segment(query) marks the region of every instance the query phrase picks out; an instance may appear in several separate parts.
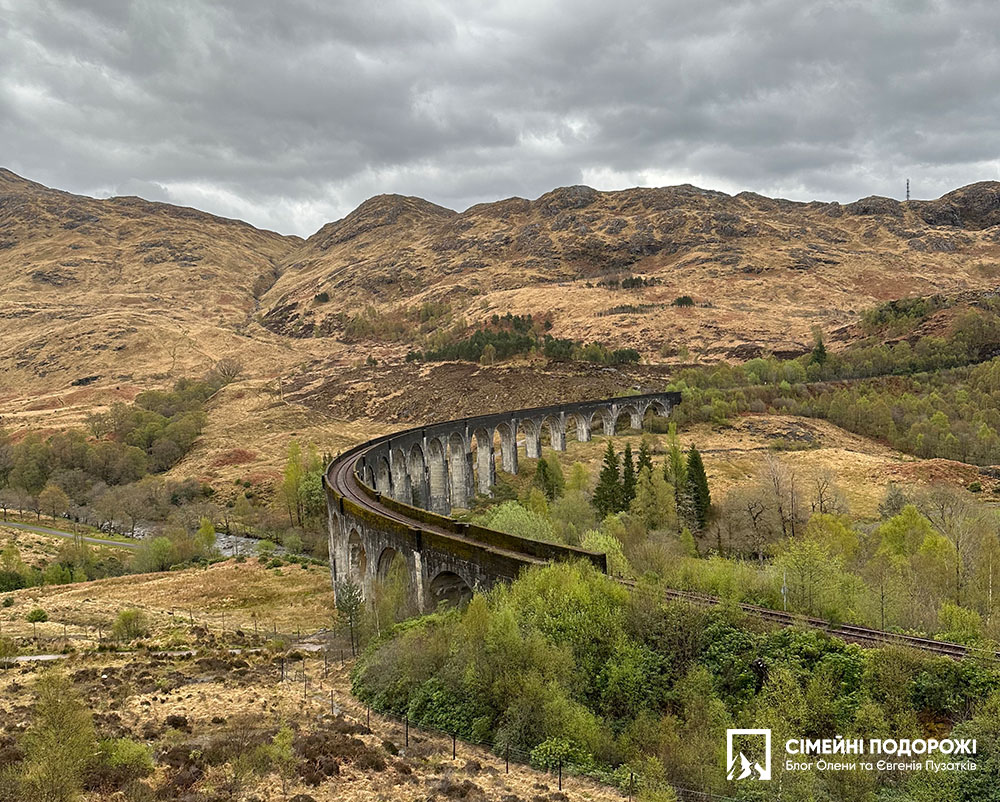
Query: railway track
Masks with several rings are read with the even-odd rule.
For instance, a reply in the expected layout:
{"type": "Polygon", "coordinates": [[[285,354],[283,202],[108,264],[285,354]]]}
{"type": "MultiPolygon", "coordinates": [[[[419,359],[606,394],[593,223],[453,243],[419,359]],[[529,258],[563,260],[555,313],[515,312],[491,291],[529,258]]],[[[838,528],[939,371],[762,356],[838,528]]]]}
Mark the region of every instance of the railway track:
{"type": "MultiPolygon", "coordinates": [[[[992,660],[1000,658],[997,653],[973,650],[964,645],[848,624],[834,624],[823,619],[786,612],[748,603],[739,603],[740,609],[763,620],[783,626],[807,626],[860,645],[875,646],[894,644],[955,659],[961,659],[973,655],[992,660]]],[[[381,444],[385,438],[378,438],[350,449],[333,460],[327,470],[327,480],[333,490],[369,512],[408,527],[430,531],[455,539],[476,542],[451,530],[409,517],[399,511],[383,505],[362,488],[356,469],[357,464],[367,451],[381,444]]],[[[663,592],[668,598],[703,606],[713,606],[723,603],[722,599],[711,595],[676,589],[668,589],[663,592]]],[[[525,561],[543,564],[544,560],[526,555],[517,555],[525,561]]],[[[635,582],[621,577],[613,578],[626,586],[634,587],[635,582]]]]}
{"type": "MultiPolygon", "coordinates": [[[[897,644],[957,659],[969,656],[970,649],[963,645],[916,636],[897,633],[850,624],[833,624],[823,619],[791,613],[748,603],[739,603],[739,608],[748,614],[784,626],[806,626],[827,632],[844,640],[864,645],[882,645],[897,644]]],[[[720,598],[706,594],[675,589],[666,589],[663,594],[668,598],[704,606],[713,606],[723,603],[720,598]]],[[[636,586],[634,581],[618,577],[617,581],[630,587],[636,586]]],[[[977,651],[977,655],[997,660],[997,655],[977,651]]]]}
{"type": "MultiPolygon", "coordinates": [[[[476,541],[458,534],[454,531],[419,520],[408,517],[396,510],[391,509],[375,500],[360,487],[360,481],[356,471],[357,463],[369,449],[378,445],[384,438],[379,438],[342,454],[331,463],[327,471],[327,479],[333,489],[355,504],[384,518],[403,524],[408,527],[437,533],[453,540],[476,543],[476,541]]],[[[501,553],[515,554],[524,561],[544,564],[545,560],[508,551],[494,546],[495,550],[501,553]]]]}

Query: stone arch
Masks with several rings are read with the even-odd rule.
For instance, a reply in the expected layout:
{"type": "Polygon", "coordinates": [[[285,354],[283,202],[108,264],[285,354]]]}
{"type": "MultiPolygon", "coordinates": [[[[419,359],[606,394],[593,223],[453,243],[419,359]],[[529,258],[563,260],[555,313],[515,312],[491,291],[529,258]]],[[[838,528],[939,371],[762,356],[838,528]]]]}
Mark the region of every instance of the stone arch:
{"type": "Polygon", "coordinates": [[[448,465],[445,447],[440,438],[435,437],[428,441],[427,455],[430,507],[432,511],[447,515],[451,509],[451,496],[448,465]]]}
{"type": "Polygon", "coordinates": [[[377,457],[375,481],[375,489],[383,494],[392,495],[392,490],[391,469],[388,459],[384,456],[377,457]]]}
{"type": "Polygon", "coordinates": [[[502,470],[510,474],[516,475],[518,471],[517,430],[516,421],[498,423],[496,430],[500,440],[501,462],[502,470]]]}
{"type": "Polygon", "coordinates": [[[490,493],[496,481],[496,474],[494,444],[494,428],[479,427],[472,435],[476,446],[475,462],[476,466],[476,488],[478,492],[486,495],[490,493]]]}
{"type": "Polygon", "coordinates": [[[601,420],[604,435],[609,436],[614,435],[618,416],[618,411],[610,407],[603,407],[595,413],[601,420]]]}
{"type": "Polygon", "coordinates": [[[568,440],[571,436],[579,442],[589,442],[591,439],[593,412],[582,412],[578,411],[567,415],[565,420],[566,436],[568,440]]]}
{"type": "Polygon", "coordinates": [[[448,468],[451,479],[451,503],[453,507],[468,508],[473,494],[473,481],[472,456],[469,443],[464,435],[457,431],[453,431],[448,437],[448,468]]]}
{"type": "Polygon", "coordinates": [[[625,404],[612,409],[611,416],[613,421],[611,434],[627,431],[631,429],[641,429],[642,423],[642,418],[637,406],[633,404],[625,404]]]}
{"type": "Polygon", "coordinates": [[[668,402],[655,399],[650,401],[649,406],[655,413],[663,417],[669,417],[672,409],[672,405],[668,402]]]}
{"type": "Polygon", "coordinates": [[[381,552],[376,564],[375,577],[377,581],[383,582],[387,579],[395,561],[398,559],[402,560],[405,559],[397,549],[387,546],[381,552]]]}
{"type": "Polygon", "coordinates": [[[430,501],[427,472],[427,466],[423,451],[419,443],[414,443],[411,447],[407,456],[407,469],[411,492],[411,503],[415,506],[425,509],[430,509],[430,501]]]}
{"type": "Polygon", "coordinates": [[[525,445],[526,457],[531,458],[539,458],[541,455],[541,428],[540,421],[526,418],[518,421],[518,430],[524,435],[525,445]]]}
{"type": "Polygon", "coordinates": [[[440,571],[431,582],[429,588],[432,606],[436,607],[442,603],[452,606],[459,606],[471,600],[473,593],[471,586],[459,574],[449,571],[440,571]]]}
{"type": "Polygon", "coordinates": [[[642,426],[643,430],[648,432],[659,433],[663,432],[667,430],[667,425],[666,420],[669,416],[669,406],[658,402],[654,402],[646,405],[643,411],[642,426]]]}
{"type": "Polygon", "coordinates": [[[561,415],[555,414],[553,415],[547,415],[542,422],[542,426],[547,430],[549,437],[549,445],[556,451],[566,451],[566,438],[565,421],[561,415]]]}
{"type": "Polygon", "coordinates": [[[362,468],[362,482],[369,488],[375,489],[376,482],[374,473],[370,465],[366,462],[362,468]]]}
{"type": "Polygon", "coordinates": [[[348,538],[348,575],[349,579],[360,587],[364,587],[364,581],[367,569],[367,555],[359,533],[356,528],[352,528],[348,538]]]}
{"type": "Polygon", "coordinates": [[[397,622],[416,612],[420,604],[414,605],[415,591],[412,560],[413,552],[406,554],[388,545],[382,551],[377,562],[372,580],[373,591],[377,594],[381,592],[389,591],[389,596],[383,595],[382,599],[391,599],[396,602],[391,611],[392,618],[397,622]],[[397,596],[396,592],[402,590],[401,595],[397,596]]]}
{"type": "Polygon", "coordinates": [[[412,491],[406,456],[401,448],[396,447],[390,453],[390,460],[392,487],[392,495],[394,499],[409,504],[412,500],[412,491]]]}

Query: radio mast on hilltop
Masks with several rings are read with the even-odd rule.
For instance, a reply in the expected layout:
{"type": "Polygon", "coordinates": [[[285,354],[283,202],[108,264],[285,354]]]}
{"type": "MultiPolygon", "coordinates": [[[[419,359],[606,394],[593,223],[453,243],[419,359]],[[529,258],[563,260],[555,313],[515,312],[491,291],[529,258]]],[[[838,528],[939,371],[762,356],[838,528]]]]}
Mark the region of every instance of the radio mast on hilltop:
{"type": "Polygon", "coordinates": [[[910,180],[906,178],[906,201],[910,201],[910,180]]]}

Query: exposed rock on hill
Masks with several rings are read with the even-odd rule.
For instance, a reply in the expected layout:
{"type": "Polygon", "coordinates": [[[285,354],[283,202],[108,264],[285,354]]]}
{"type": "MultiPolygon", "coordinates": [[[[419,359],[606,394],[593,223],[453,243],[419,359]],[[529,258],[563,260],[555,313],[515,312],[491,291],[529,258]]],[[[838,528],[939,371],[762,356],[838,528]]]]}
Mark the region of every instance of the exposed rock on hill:
{"type": "Polygon", "coordinates": [[[985,182],[964,187],[933,201],[902,202],[873,196],[849,204],[787,201],[744,192],[734,196],[689,186],[602,192],[583,186],[557,188],[534,200],[511,198],[455,212],[418,198],[386,194],[370,199],[342,219],[325,225],[305,242],[191,209],[127,198],[98,200],[55,191],[0,169],[0,278],[5,302],[0,309],[0,414],[13,403],[55,408],[77,402],[82,407],[123,387],[163,383],[202,371],[221,356],[236,355],[251,375],[288,374],[308,364],[328,370],[375,355],[380,362],[400,360],[418,336],[462,320],[472,324],[498,314],[545,313],[556,336],[636,348],[650,361],[740,359],[769,352],[798,353],[811,347],[812,330],[850,332],[860,310],[880,301],[911,295],[994,289],[1000,276],[1000,182],[985,182]],[[343,336],[353,317],[393,321],[428,301],[441,314],[419,332],[375,324],[343,336]],[[694,306],[672,305],[680,295],[694,298],[694,306]]]}
{"type": "Polygon", "coordinates": [[[444,302],[472,323],[493,314],[552,312],[555,335],[634,346],[650,355],[677,342],[709,358],[744,352],[740,344],[753,343],[756,350],[807,348],[814,325],[827,329],[848,325],[860,309],[886,299],[917,293],[954,292],[991,286],[1000,268],[1000,183],[983,182],[959,189],[936,201],[902,201],[874,196],[850,203],[800,203],[744,192],[734,196],[689,186],[602,192],[583,186],[558,188],[532,201],[516,197],[456,213],[414,198],[381,196],[369,200],[341,221],[327,225],[290,254],[281,277],[264,297],[264,325],[276,332],[297,337],[338,337],[346,320],[366,307],[384,315],[425,301],[444,302]],[[647,286],[614,290],[615,281],[634,274],[650,279],[647,286]],[[683,294],[695,298],[695,309],[678,310],[670,302],[683,294]]]}

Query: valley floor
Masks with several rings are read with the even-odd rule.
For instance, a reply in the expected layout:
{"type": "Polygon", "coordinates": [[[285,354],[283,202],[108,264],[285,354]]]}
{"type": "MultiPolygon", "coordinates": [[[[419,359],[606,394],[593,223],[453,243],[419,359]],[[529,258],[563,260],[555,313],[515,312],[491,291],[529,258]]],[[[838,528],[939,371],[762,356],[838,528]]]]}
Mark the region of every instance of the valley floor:
{"type": "MultiPolygon", "coordinates": [[[[231,767],[224,761],[194,757],[223,751],[236,740],[265,744],[284,724],[296,731],[297,772],[283,791],[277,774],[249,781],[237,798],[288,799],[304,793],[299,802],[410,801],[453,798],[502,802],[620,799],[617,791],[568,775],[560,793],[557,778],[513,763],[508,774],[503,760],[480,748],[458,743],[454,759],[450,739],[410,729],[409,748],[401,724],[372,713],[369,730],[367,710],[350,696],[350,650],[324,632],[333,609],[327,573],[321,569],[264,569],[253,560],[243,563],[231,561],[202,570],[197,569],[19,591],[12,607],[0,609],[3,632],[24,644],[31,642],[31,627],[23,622],[25,610],[38,605],[49,611],[50,621],[38,626],[39,650],[68,653],[54,664],[22,663],[0,672],[0,746],[10,746],[32,721],[33,686],[46,669],[65,672],[91,711],[101,736],[127,737],[153,745],[157,771],[145,782],[187,800],[208,800],[233,782],[231,767]],[[126,653],[100,652],[81,633],[128,607],[143,609],[152,623],[151,639],[126,653]]],[[[89,800],[110,798],[95,791],[89,800]]]]}

